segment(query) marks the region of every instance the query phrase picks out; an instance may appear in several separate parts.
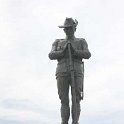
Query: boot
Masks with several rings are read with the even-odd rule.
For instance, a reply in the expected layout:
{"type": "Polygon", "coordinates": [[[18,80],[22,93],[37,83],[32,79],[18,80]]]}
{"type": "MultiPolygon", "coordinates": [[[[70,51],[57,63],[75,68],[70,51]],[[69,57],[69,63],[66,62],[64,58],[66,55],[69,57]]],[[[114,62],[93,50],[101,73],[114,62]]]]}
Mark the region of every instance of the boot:
{"type": "Polygon", "coordinates": [[[63,105],[62,103],[61,108],[61,117],[62,121],[61,124],[68,124],[68,122],[70,115],[70,110],[69,105],[63,105]]]}
{"type": "Polygon", "coordinates": [[[72,107],[72,124],[80,124],[78,123],[81,109],[80,108],[80,103],[77,103],[76,106],[77,113],[77,117],[75,117],[75,113],[73,108],[73,104],[72,107]]]}

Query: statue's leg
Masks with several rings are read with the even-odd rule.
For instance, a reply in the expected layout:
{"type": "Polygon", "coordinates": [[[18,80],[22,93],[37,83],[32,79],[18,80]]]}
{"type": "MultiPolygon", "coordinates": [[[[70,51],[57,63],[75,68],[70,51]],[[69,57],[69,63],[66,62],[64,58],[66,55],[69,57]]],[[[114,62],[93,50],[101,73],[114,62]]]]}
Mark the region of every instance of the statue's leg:
{"type": "Polygon", "coordinates": [[[69,85],[68,78],[66,75],[65,77],[63,76],[64,77],[61,76],[57,78],[57,82],[58,90],[59,97],[61,101],[61,117],[62,121],[61,124],[68,124],[69,117],[70,115],[69,100],[69,85]]]}
{"type": "Polygon", "coordinates": [[[72,124],[80,124],[78,123],[81,109],[80,107],[81,95],[81,91],[83,83],[83,77],[75,77],[75,81],[76,93],[76,104],[77,116],[75,116],[75,113],[73,108],[74,108],[72,103],[72,124]]]}

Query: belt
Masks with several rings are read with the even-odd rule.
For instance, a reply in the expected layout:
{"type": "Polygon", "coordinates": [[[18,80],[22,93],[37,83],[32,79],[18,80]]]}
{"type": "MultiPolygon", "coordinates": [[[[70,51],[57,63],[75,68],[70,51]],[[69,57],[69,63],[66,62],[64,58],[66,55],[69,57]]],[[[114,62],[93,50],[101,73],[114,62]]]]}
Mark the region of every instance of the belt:
{"type": "MultiPolygon", "coordinates": [[[[65,62],[69,62],[69,58],[65,58],[60,60],[59,59],[58,64],[61,64],[65,62]]],[[[82,60],[72,58],[72,61],[75,62],[82,64],[83,63],[82,60]]]]}

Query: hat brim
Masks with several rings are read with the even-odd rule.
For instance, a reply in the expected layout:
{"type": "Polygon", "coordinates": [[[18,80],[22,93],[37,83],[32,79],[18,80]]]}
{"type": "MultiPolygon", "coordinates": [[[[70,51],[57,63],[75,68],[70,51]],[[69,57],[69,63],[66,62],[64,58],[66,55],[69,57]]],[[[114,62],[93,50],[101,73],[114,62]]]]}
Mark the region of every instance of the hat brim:
{"type": "Polygon", "coordinates": [[[69,26],[59,26],[57,27],[62,28],[73,27],[72,25],[67,25],[69,26]]]}

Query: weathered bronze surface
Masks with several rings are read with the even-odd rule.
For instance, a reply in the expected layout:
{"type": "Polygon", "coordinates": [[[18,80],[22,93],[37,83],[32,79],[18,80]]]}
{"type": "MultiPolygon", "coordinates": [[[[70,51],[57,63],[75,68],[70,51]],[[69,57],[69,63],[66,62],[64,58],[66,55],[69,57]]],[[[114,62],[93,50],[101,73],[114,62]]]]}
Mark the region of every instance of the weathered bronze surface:
{"type": "Polygon", "coordinates": [[[68,124],[68,122],[70,115],[69,96],[69,87],[71,87],[72,101],[72,106],[71,110],[72,118],[72,124],[79,124],[79,118],[81,109],[80,108],[80,102],[82,98],[83,100],[83,88],[84,70],[84,64],[82,60],[85,59],[89,59],[91,56],[91,54],[88,49],[88,45],[85,39],[83,38],[76,38],[74,34],[75,33],[78,22],[77,20],[73,20],[72,18],[66,18],[64,24],[64,25],[58,27],[63,29],[66,35],[66,38],[64,39],[56,39],[54,43],[52,45],[52,49],[50,53],[49,54],[49,58],[52,60],[57,60],[58,62],[56,70],[56,75],[58,91],[58,94],[61,101],[61,120],[62,118],[61,124],[68,124]]]}

